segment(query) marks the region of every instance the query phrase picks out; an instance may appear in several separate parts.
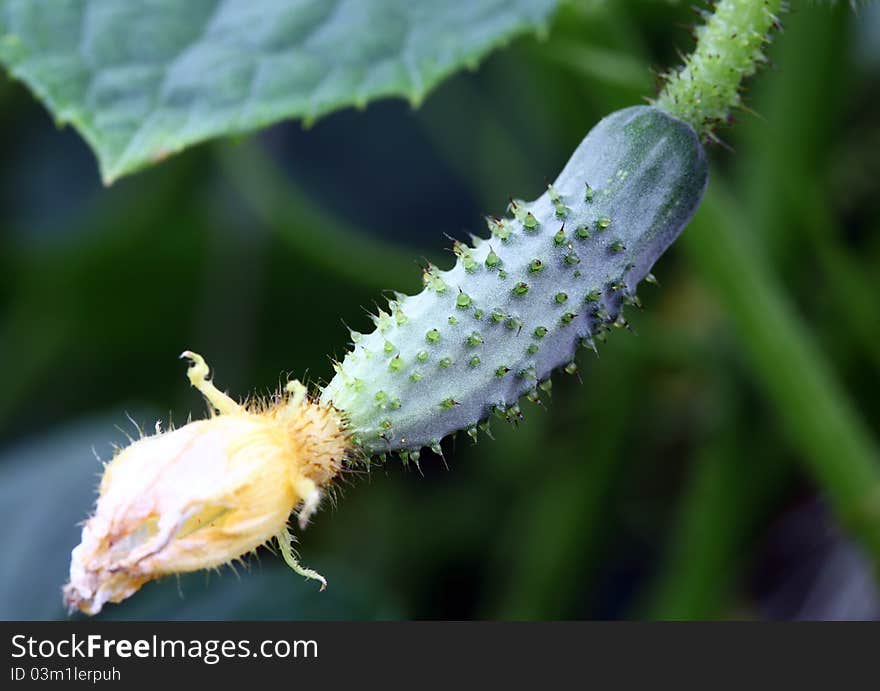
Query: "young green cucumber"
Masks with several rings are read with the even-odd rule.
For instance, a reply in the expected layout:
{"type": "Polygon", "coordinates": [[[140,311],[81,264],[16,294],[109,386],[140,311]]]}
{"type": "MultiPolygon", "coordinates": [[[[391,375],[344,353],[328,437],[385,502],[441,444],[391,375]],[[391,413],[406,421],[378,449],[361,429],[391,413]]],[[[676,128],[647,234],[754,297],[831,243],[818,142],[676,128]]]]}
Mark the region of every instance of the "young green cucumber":
{"type": "Polygon", "coordinates": [[[398,450],[405,458],[426,446],[438,451],[441,438],[464,428],[475,437],[477,425],[495,411],[510,418],[519,416],[518,400],[524,395],[536,399],[542,382],[559,366],[574,372],[574,357],[579,344],[592,348],[611,326],[623,324],[622,307],[637,302],[636,287],[689,221],[701,200],[708,178],[706,154],[695,131],[684,122],[648,105],[618,111],[600,121],[579,145],[556,181],[533,203],[511,200],[509,218],[487,218],[492,237],[454,246],[457,262],[448,272],[430,266],[424,272],[424,291],[414,296],[399,295],[375,318],[376,330],[367,335],[353,334],[354,347],[336,367],[336,374],[323,391],[320,401],[342,411],[357,446],[369,455],[398,450]]]}

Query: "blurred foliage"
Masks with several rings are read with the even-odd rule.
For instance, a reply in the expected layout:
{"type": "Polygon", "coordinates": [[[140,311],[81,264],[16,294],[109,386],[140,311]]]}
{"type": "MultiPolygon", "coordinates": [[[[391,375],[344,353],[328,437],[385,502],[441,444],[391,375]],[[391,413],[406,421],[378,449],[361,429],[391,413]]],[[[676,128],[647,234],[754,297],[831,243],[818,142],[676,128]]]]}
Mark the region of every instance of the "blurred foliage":
{"type": "MultiPolygon", "coordinates": [[[[528,408],[520,428],[492,427],[496,440],[473,446],[464,434],[418,469],[393,462],[345,477],[338,502],[299,537],[304,562],[328,576],[330,588],[320,595],[267,551],[247,568],[169,579],[102,613],[105,618],[548,618],[877,617],[880,603],[865,546],[880,514],[878,441],[880,369],[880,67],[874,38],[880,33],[880,5],[849,8],[796,2],[770,52],[773,64],[748,85],[749,112],[721,135],[733,151],[714,147],[710,194],[691,227],[655,268],[662,287],[643,290],[646,311],[631,316],[638,337],[619,332],[580,368],[583,381],[557,376],[550,409],[528,408]]],[[[325,381],[348,336],[341,320],[361,331],[381,289],[417,290],[420,255],[451,265],[444,233],[461,238],[481,229],[480,213],[501,212],[509,195],[536,196],[590,127],[604,114],[656,93],[651,74],[677,62],[676,50],[689,51],[689,5],[655,0],[584,1],[563,6],[544,41],[524,39],[442,86],[417,110],[394,100],[332,115],[308,130],[286,123],[253,138],[194,149],[157,168],[103,190],[91,154],[72,131],[55,131],[47,114],[17,84],[2,84],[0,117],[7,136],[0,185],[3,225],[0,254],[0,512],[4,541],[0,618],[61,618],[59,591],[98,473],[121,429],[135,432],[124,411],[143,424],[203,410],[176,357],[183,348],[197,349],[212,361],[220,385],[239,395],[275,387],[282,372],[325,381]]]]}

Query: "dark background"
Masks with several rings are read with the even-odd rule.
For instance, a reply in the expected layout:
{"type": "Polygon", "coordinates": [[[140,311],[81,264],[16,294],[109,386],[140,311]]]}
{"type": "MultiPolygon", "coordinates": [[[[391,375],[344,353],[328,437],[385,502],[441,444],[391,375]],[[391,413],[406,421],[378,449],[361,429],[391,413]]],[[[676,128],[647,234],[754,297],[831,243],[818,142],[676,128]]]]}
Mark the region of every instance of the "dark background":
{"type": "MultiPolygon", "coordinates": [[[[662,287],[642,289],[646,311],[629,316],[639,336],[615,332],[599,356],[581,356],[581,378],[557,375],[548,411],[526,404],[526,421],[516,430],[494,425],[495,440],[473,446],[463,433],[439,458],[423,454],[420,471],[393,461],[345,484],[338,505],[326,509],[299,539],[303,562],[326,575],[331,586],[321,595],[268,552],[240,567],[150,584],[125,604],[107,607],[101,618],[224,619],[877,618],[880,603],[870,555],[841,527],[822,480],[846,472],[852,453],[877,459],[880,357],[880,8],[797,2],[770,50],[772,65],[747,85],[747,111],[712,150],[711,196],[685,235],[655,268],[662,287]],[[823,373],[810,398],[798,384],[803,371],[823,373]],[[828,444],[831,427],[867,444],[828,444]],[[801,356],[790,359],[786,344],[795,343],[801,356]]],[[[368,329],[366,312],[386,289],[418,290],[420,256],[451,265],[445,233],[462,239],[483,229],[481,213],[502,213],[508,196],[536,197],[599,117],[656,93],[655,75],[691,48],[689,4],[621,0],[573,3],[560,10],[546,39],[524,38],[438,88],[417,111],[396,100],[339,112],[305,130],[297,123],[283,123],[249,139],[203,145],[105,189],[86,145],[70,129],[60,131],[20,84],[0,82],[0,374],[0,618],[62,618],[60,591],[80,527],[92,504],[100,463],[137,423],[202,414],[203,402],[189,386],[177,356],[186,347],[203,353],[215,369],[218,385],[240,396],[274,387],[283,372],[324,382],[331,374],[329,356],[344,353],[348,326],[368,329]]]]}

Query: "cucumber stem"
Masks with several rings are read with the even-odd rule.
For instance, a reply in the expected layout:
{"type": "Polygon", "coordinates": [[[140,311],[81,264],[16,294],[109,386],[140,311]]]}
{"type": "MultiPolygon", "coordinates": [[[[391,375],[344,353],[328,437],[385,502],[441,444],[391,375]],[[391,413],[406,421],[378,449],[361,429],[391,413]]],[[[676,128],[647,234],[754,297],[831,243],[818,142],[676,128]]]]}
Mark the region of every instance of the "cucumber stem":
{"type": "Polygon", "coordinates": [[[759,64],[766,61],[762,48],[769,40],[769,32],[779,26],[778,14],[782,8],[783,0],[719,0],[713,12],[701,11],[707,22],[696,30],[697,44],[693,52],[686,58],[682,67],[665,75],[666,85],[654,105],[690,124],[705,139],[715,140],[713,129],[719,124],[727,121],[731,110],[742,105],[739,90],[742,81],[753,74],[759,64]]]}

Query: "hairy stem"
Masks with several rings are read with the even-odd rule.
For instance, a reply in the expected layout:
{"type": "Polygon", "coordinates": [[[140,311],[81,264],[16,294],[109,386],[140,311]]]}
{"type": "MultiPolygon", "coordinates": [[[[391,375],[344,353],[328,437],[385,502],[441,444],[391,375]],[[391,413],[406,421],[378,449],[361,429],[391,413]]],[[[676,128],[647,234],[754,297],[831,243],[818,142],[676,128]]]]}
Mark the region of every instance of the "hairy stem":
{"type": "Polygon", "coordinates": [[[739,91],[742,80],[755,73],[757,65],[765,61],[763,47],[771,30],[778,25],[777,15],[782,8],[782,0],[719,0],[713,13],[705,12],[706,24],[697,28],[697,44],[695,49],[685,60],[683,67],[666,75],[667,83],[654,105],[690,124],[703,137],[713,139],[712,128],[728,119],[731,110],[742,105],[739,91]]]}

